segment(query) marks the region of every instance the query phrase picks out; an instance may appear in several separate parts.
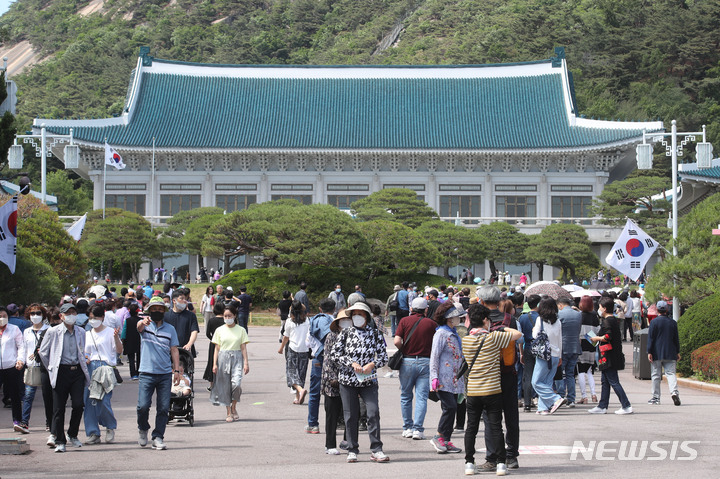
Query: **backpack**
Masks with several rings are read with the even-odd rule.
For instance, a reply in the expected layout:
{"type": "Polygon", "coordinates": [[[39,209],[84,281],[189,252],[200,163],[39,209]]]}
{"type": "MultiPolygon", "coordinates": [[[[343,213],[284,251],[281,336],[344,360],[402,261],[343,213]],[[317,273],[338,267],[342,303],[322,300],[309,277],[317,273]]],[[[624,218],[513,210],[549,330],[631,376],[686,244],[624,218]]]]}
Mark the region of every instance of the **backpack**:
{"type": "MultiPolygon", "coordinates": [[[[516,353],[516,341],[510,341],[507,347],[500,350],[501,367],[501,371],[506,373],[510,372],[515,373],[516,353]]],[[[490,331],[500,330],[502,328],[509,327],[513,318],[509,313],[504,313],[505,317],[502,323],[497,323],[490,328],[490,331]]]]}
{"type": "Polygon", "coordinates": [[[387,308],[391,311],[397,311],[399,307],[399,303],[397,299],[397,293],[395,293],[393,298],[389,303],[387,308]]]}

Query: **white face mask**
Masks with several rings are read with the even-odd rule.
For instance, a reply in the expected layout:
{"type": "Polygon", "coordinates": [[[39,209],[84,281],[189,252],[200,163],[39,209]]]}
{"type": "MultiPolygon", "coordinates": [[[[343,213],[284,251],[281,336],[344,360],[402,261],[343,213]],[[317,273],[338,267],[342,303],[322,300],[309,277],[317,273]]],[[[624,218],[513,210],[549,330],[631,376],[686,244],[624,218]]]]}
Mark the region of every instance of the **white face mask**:
{"type": "Polygon", "coordinates": [[[339,321],[339,325],[341,329],[343,329],[351,327],[353,325],[353,321],[349,319],[343,319],[339,321]]]}
{"type": "Polygon", "coordinates": [[[8,323],[8,318],[4,317],[3,317],[1,318],[0,319],[0,327],[5,327],[8,323]]]}
{"type": "Polygon", "coordinates": [[[187,305],[187,303],[183,303],[175,301],[175,306],[178,311],[182,311],[186,309],[187,305]]]}
{"type": "Polygon", "coordinates": [[[102,325],[102,320],[96,319],[90,319],[89,322],[92,328],[97,328],[102,325]]]}
{"type": "Polygon", "coordinates": [[[33,324],[38,324],[42,322],[42,315],[30,315],[30,318],[33,324]]]}
{"type": "Polygon", "coordinates": [[[75,315],[65,315],[63,321],[64,319],[65,324],[70,325],[74,325],[77,319],[77,316],[75,315]]]}
{"type": "Polygon", "coordinates": [[[363,327],[365,324],[366,320],[364,316],[360,315],[353,315],[352,318],[353,325],[356,327],[363,327]]]}
{"type": "Polygon", "coordinates": [[[235,322],[235,318],[234,318],[230,317],[232,318],[224,318],[224,321],[226,325],[233,325],[235,322]]]}

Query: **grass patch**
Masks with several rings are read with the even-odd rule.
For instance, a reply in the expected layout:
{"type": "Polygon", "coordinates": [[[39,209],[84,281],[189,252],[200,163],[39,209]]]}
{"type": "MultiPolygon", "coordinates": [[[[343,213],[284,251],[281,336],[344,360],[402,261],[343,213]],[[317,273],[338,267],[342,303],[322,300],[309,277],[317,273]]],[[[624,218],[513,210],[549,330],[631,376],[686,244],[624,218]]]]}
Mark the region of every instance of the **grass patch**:
{"type": "Polygon", "coordinates": [[[262,326],[275,327],[280,328],[281,324],[280,318],[276,314],[267,312],[253,312],[250,314],[249,325],[254,326],[262,326]]]}

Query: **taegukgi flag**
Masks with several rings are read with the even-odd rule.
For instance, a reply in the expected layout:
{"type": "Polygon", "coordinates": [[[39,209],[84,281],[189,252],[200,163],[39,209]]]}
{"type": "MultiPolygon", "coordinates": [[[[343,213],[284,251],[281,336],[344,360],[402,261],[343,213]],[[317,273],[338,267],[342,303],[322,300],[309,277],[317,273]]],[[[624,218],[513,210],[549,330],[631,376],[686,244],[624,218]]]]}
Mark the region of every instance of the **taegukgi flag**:
{"type": "Polygon", "coordinates": [[[76,241],[80,241],[86,222],[87,217],[87,213],[84,215],[67,230],[68,234],[76,241]]]}
{"type": "Polygon", "coordinates": [[[105,164],[112,166],[119,170],[124,168],[127,166],[123,162],[122,158],[116,150],[109,146],[109,144],[105,143],[105,164]]]}
{"type": "Polygon", "coordinates": [[[639,227],[632,220],[628,219],[623,231],[605,260],[608,265],[626,275],[634,281],[638,279],[646,264],[657,248],[658,246],[657,242],[648,235],[639,227]]]}
{"type": "Polygon", "coordinates": [[[13,198],[0,208],[0,262],[5,263],[9,268],[11,273],[14,274],[16,266],[17,230],[17,207],[18,197],[14,196],[13,198]]]}

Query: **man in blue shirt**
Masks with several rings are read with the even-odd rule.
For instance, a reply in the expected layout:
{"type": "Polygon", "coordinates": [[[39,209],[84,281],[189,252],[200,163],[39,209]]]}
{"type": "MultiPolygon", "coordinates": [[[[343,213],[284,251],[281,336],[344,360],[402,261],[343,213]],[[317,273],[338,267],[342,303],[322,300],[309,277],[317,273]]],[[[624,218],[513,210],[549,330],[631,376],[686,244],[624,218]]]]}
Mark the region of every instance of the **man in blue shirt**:
{"type": "Polygon", "coordinates": [[[145,308],[146,317],[137,323],[137,329],[141,338],[141,358],[139,372],[139,378],[137,416],[139,435],[138,444],[144,448],[148,442],[148,431],[150,427],[148,420],[153,393],[156,393],[156,410],[155,427],[152,433],[152,448],[160,450],[166,449],[163,439],[168,418],[172,384],[179,384],[181,377],[179,369],[178,337],[175,328],[163,321],[167,307],[161,297],[153,297],[145,308]]]}
{"type": "Polygon", "coordinates": [[[144,295],[148,298],[152,297],[154,293],[154,291],[152,287],[152,283],[150,280],[146,280],[145,285],[143,288],[144,295]]]}
{"type": "Polygon", "coordinates": [[[402,282],[402,288],[397,294],[398,307],[396,316],[398,322],[410,314],[409,308],[410,304],[408,300],[409,296],[408,288],[410,287],[408,282],[402,282]]]}
{"type": "Polygon", "coordinates": [[[306,292],[307,284],[305,281],[301,282],[299,291],[294,295],[294,299],[300,301],[304,305],[306,309],[306,313],[309,314],[310,312],[310,308],[309,299],[306,292]]]}
{"type": "Polygon", "coordinates": [[[521,315],[517,321],[523,334],[524,342],[523,353],[521,359],[523,366],[523,376],[522,380],[523,394],[524,412],[531,412],[532,406],[532,399],[536,394],[532,385],[532,379],[535,363],[535,358],[531,351],[532,335],[532,329],[538,316],[537,308],[541,299],[539,295],[530,295],[527,299],[527,303],[530,311],[521,315]]]}
{"type": "Polygon", "coordinates": [[[238,307],[238,315],[237,313],[238,324],[244,328],[247,333],[248,329],[249,314],[252,306],[252,297],[246,293],[247,288],[244,285],[239,288],[241,294],[237,297],[240,303],[238,307]]]}
{"type": "Polygon", "coordinates": [[[678,407],[681,403],[677,387],[676,368],[676,362],[680,359],[679,348],[679,335],[676,321],[668,317],[670,308],[666,301],[658,301],[656,306],[659,316],[650,322],[647,344],[648,358],[651,363],[652,398],[647,402],[652,405],[660,405],[660,398],[662,371],[664,369],[673,402],[678,407]]]}
{"type": "Polygon", "coordinates": [[[19,328],[22,332],[33,324],[31,322],[25,319],[20,316],[18,306],[14,304],[7,305],[7,311],[9,316],[8,323],[14,325],[19,328]]]}
{"type": "Polygon", "coordinates": [[[581,350],[579,337],[582,324],[582,315],[580,311],[572,307],[574,302],[570,299],[564,297],[557,300],[558,310],[559,308],[558,318],[562,325],[562,362],[561,366],[563,378],[555,383],[557,392],[567,400],[568,407],[575,407],[576,392],[575,383],[575,369],[581,350]]]}
{"type": "Polygon", "coordinates": [[[332,315],[335,308],[335,303],[333,299],[329,298],[324,298],[319,304],[321,312],[309,319],[309,334],[320,344],[316,350],[312,362],[310,380],[310,385],[308,407],[308,424],[305,429],[306,433],[319,434],[319,407],[321,392],[321,380],[324,357],[324,345],[325,339],[330,330],[330,325],[334,319],[332,315]]]}

